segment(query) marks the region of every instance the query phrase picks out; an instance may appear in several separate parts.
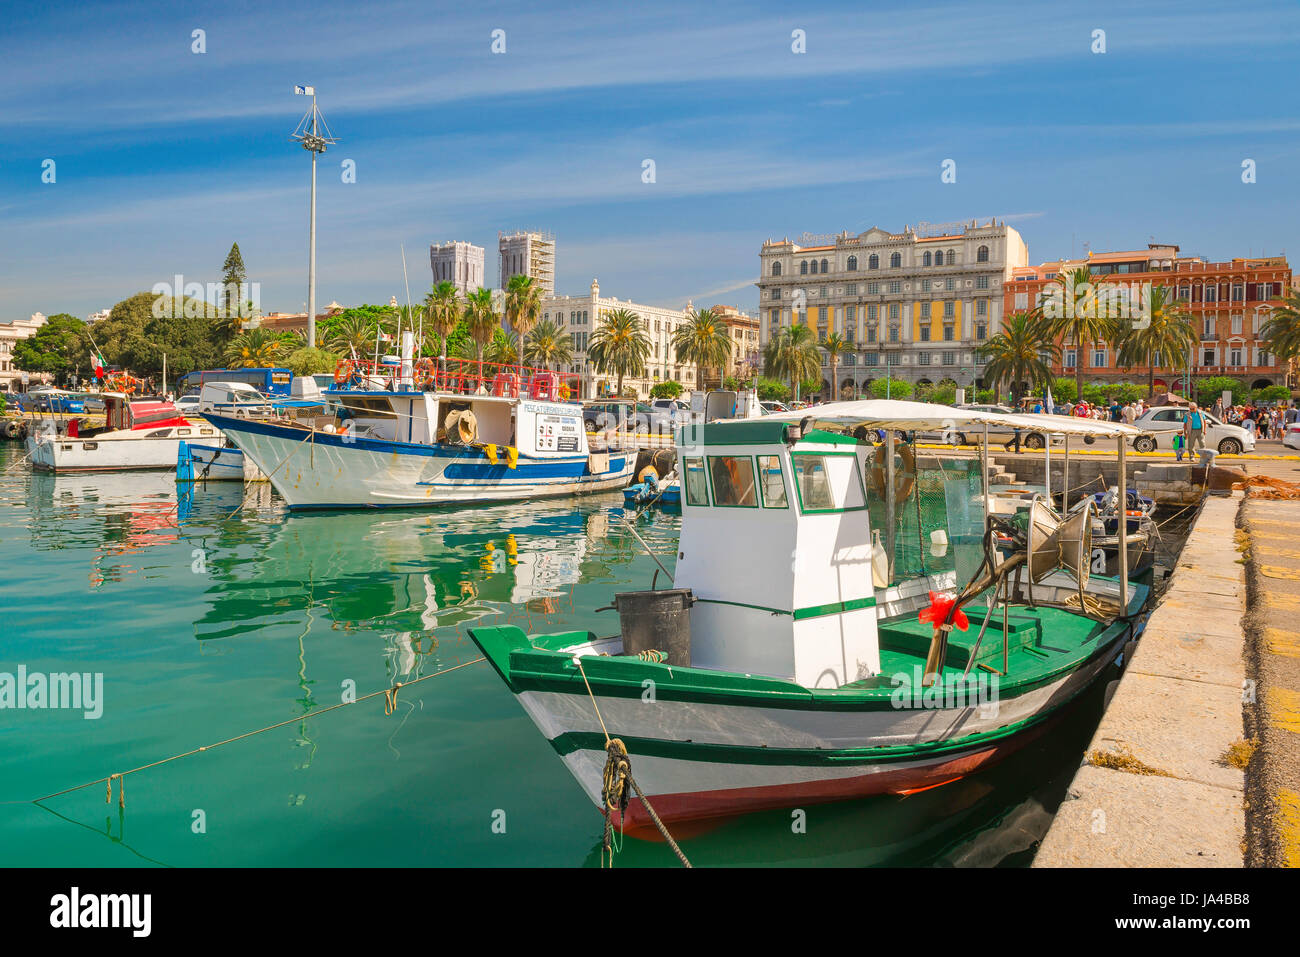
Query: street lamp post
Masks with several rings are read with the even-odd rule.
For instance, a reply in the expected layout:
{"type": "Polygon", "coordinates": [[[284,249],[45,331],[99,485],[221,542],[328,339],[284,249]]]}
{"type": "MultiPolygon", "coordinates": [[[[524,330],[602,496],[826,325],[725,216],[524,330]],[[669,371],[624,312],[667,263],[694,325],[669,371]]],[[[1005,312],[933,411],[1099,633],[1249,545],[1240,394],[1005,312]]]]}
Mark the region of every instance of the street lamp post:
{"type": "Polygon", "coordinates": [[[315,320],[316,316],[315,293],[316,235],[316,176],[317,156],[326,151],[328,146],[338,141],[331,133],[317,105],[314,86],[295,86],[295,94],[312,96],[312,105],[290,137],[310,152],[312,157],[309,220],[309,257],[307,319],[307,345],[314,348],[316,342],[315,320]]]}

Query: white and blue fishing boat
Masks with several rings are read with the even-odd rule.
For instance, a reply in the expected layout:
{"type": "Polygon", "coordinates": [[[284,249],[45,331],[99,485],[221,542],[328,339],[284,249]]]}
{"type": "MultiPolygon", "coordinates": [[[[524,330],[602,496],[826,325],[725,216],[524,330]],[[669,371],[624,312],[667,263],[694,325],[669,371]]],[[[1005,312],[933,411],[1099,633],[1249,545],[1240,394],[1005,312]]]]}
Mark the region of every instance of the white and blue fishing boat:
{"type": "Polygon", "coordinates": [[[336,372],[337,388],[326,393],[337,405],[332,415],[282,422],[204,412],[266,476],[291,509],[413,507],[529,499],[616,490],[627,484],[635,464],[635,451],[593,451],[589,448],[580,405],[563,400],[557,373],[514,368],[494,366],[478,373],[478,364],[456,360],[409,362],[391,374],[392,389],[353,388],[358,379],[369,385],[380,371],[366,369],[367,363],[344,361],[336,372]]]}

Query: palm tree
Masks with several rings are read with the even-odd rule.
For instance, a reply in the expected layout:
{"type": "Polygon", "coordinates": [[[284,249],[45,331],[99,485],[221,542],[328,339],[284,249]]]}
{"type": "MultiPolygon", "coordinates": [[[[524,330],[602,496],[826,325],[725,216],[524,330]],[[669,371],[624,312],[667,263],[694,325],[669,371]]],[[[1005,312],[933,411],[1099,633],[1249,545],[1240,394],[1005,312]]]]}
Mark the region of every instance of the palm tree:
{"type": "Polygon", "coordinates": [[[1076,349],[1075,373],[1077,394],[1083,395],[1083,361],[1086,344],[1098,341],[1110,342],[1118,338],[1116,322],[1100,306],[1097,287],[1093,283],[1090,271],[1086,265],[1059,274],[1053,288],[1046,289],[1042,305],[1025,314],[1031,324],[1054,342],[1067,337],[1076,349]]]}
{"type": "Polygon", "coordinates": [[[820,348],[828,354],[830,374],[832,386],[832,400],[838,399],[838,390],[837,369],[839,358],[843,353],[852,351],[853,346],[838,331],[833,331],[820,343],[820,348]]]}
{"type": "Polygon", "coordinates": [[[479,365],[479,377],[482,381],[484,352],[488,344],[492,342],[496,330],[500,328],[499,318],[495,312],[491,289],[480,288],[467,295],[463,309],[463,317],[466,323],[468,333],[475,346],[479,365]]]}
{"type": "Polygon", "coordinates": [[[332,350],[342,355],[359,357],[367,354],[369,346],[374,342],[375,332],[373,324],[361,316],[355,315],[341,319],[335,326],[328,342],[332,350]]]}
{"type": "Polygon", "coordinates": [[[281,353],[283,346],[281,338],[264,329],[256,328],[241,333],[234,338],[225,351],[224,360],[228,368],[263,368],[272,366],[281,353]]]}
{"type": "Polygon", "coordinates": [[[524,360],[547,369],[552,361],[557,365],[574,361],[570,335],[562,332],[555,322],[546,320],[536,326],[525,341],[524,348],[524,360]]]}
{"type": "Polygon", "coordinates": [[[1047,322],[1031,312],[1017,312],[1003,322],[1002,331],[985,342],[977,351],[986,357],[985,381],[995,386],[1006,379],[1016,399],[1018,387],[1024,382],[1032,390],[1051,380],[1051,370],[1048,358],[1054,359],[1059,353],[1059,347],[1045,334],[1050,327],[1047,322]]]}
{"type": "Polygon", "coordinates": [[[1261,339],[1266,341],[1270,352],[1275,356],[1284,360],[1300,358],[1300,290],[1293,290],[1284,300],[1282,305],[1273,308],[1261,331],[1261,339]]]}
{"type": "Polygon", "coordinates": [[[764,351],[766,375],[790,381],[792,395],[798,400],[800,383],[820,375],[820,361],[813,331],[805,324],[796,322],[782,330],[778,336],[770,340],[764,351]]]}
{"type": "Polygon", "coordinates": [[[643,376],[651,349],[651,343],[639,315],[624,307],[609,312],[602,317],[600,324],[589,340],[587,355],[594,368],[603,374],[617,375],[617,394],[622,397],[624,376],[643,376]]]}
{"type": "MultiPolygon", "coordinates": [[[[540,316],[541,304],[541,288],[530,276],[516,275],[510,278],[506,290],[505,310],[507,320],[519,338],[521,355],[523,350],[523,338],[536,324],[540,316]]],[[[521,364],[520,377],[522,383],[523,373],[521,364]]]]}
{"type": "Polygon", "coordinates": [[[483,350],[483,357],[489,362],[503,366],[513,365],[519,363],[519,355],[511,339],[503,333],[500,337],[495,335],[483,350]]]}
{"type": "Polygon", "coordinates": [[[432,286],[424,301],[424,316],[432,333],[437,339],[439,347],[438,354],[444,359],[446,355],[446,338],[451,333],[460,317],[461,307],[459,292],[451,281],[442,281],[432,286]]]}
{"type": "Polygon", "coordinates": [[[717,369],[721,378],[732,349],[731,339],[723,322],[711,309],[694,310],[674,332],[672,342],[678,362],[694,362],[702,374],[709,369],[717,369]]]}
{"type": "Polygon", "coordinates": [[[1123,368],[1144,364],[1148,365],[1148,396],[1154,396],[1155,369],[1157,362],[1171,369],[1176,368],[1174,364],[1193,349],[1198,340],[1190,315],[1175,297],[1173,289],[1162,286],[1151,288],[1149,321],[1144,328],[1130,327],[1119,338],[1118,363],[1123,368]]]}

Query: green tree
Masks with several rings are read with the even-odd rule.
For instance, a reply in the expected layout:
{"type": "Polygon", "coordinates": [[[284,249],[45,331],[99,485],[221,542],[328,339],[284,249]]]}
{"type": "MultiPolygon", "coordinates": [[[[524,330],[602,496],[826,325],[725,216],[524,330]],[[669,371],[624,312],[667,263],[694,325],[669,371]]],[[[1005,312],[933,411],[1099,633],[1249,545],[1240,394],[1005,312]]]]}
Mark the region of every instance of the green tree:
{"type": "Polygon", "coordinates": [[[283,361],[283,367],[287,368],[296,376],[303,376],[333,372],[338,364],[339,358],[336,354],[320,348],[300,347],[290,353],[283,361]]]}
{"type": "Polygon", "coordinates": [[[1251,391],[1251,401],[1258,403],[1268,403],[1285,402],[1290,398],[1291,390],[1282,385],[1272,385],[1251,391]]]}
{"type": "Polygon", "coordinates": [[[1194,384],[1199,404],[1206,407],[1212,407],[1223,391],[1231,391],[1231,403],[1235,405],[1245,403],[1249,397],[1250,391],[1243,381],[1230,377],[1222,376],[1214,376],[1199,380],[1194,384]]]}
{"type": "Polygon", "coordinates": [[[1269,351],[1276,357],[1284,361],[1300,358],[1300,290],[1292,290],[1284,299],[1282,305],[1274,307],[1268,319],[1261,330],[1261,338],[1267,341],[1269,351]]]}
{"type": "Polygon", "coordinates": [[[536,366],[549,369],[553,362],[557,366],[574,361],[570,335],[562,331],[554,321],[545,320],[536,325],[525,340],[524,347],[525,361],[536,366]]]}
{"type": "Polygon", "coordinates": [[[619,308],[604,315],[588,343],[587,356],[593,366],[599,373],[617,376],[617,394],[622,396],[624,378],[628,376],[639,377],[645,375],[646,363],[651,351],[651,343],[640,316],[627,308],[619,308]]]}
{"type": "Polygon", "coordinates": [[[61,377],[69,375],[78,368],[87,371],[90,365],[89,339],[86,334],[87,324],[71,314],[60,313],[51,316],[31,337],[16,341],[13,351],[13,363],[15,368],[34,373],[52,373],[61,377]]]}
{"type": "Polygon", "coordinates": [[[541,306],[541,288],[530,276],[517,275],[510,277],[506,288],[505,303],[506,319],[518,338],[522,354],[524,337],[531,331],[540,318],[541,306]]]}
{"type": "Polygon", "coordinates": [[[232,244],[223,266],[222,272],[223,278],[217,306],[223,315],[229,316],[233,310],[237,314],[241,303],[241,287],[246,281],[246,271],[237,242],[232,244]]]}
{"type": "Polygon", "coordinates": [[[1099,287],[1094,284],[1087,265],[1059,273],[1055,283],[1044,289],[1044,298],[1041,306],[1027,313],[1029,324],[1036,334],[1051,341],[1055,356],[1060,354],[1055,344],[1058,339],[1068,339],[1076,348],[1075,376],[1077,393],[1083,392],[1083,355],[1087,344],[1098,341],[1110,342],[1116,338],[1117,324],[1102,307],[1105,300],[1099,293],[1099,287]]]}
{"type": "Polygon", "coordinates": [[[1142,365],[1148,365],[1148,396],[1153,398],[1156,365],[1176,370],[1198,341],[1190,315],[1167,286],[1152,287],[1150,298],[1150,318],[1139,328],[1137,324],[1127,325],[1118,337],[1118,362],[1121,369],[1142,365]]]}
{"type": "Polygon", "coordinates": [[[832,400],[838,399],[838,381],[837,370],[840,357],[847,352],[852,351],[853,347],[838,331],[833,331],[821,342],[820,347],[827,355],[829,362],[829,369],[832,388],[832,400]]]}
{"type": "Polygon", "coordinates": [[[464,320],[469,338],[474,344],[476,357],[479,363],[479,376],[481,381],[483,374],[483,362],[485,350],[501,329],[500,320],[494,308],[491,290],[480,287],[467,296],[464,306],[464,320]]]}
{"type": "Polygon", "coordinates": [[[449,281],[442,281],[432,286],[424,301],[424,314],[426,325],[426,335],[431,333],[438,346],[437,354],[443,358],[447,355],[447,345],[446,340],[460,319],[462,306],[459,293],[455,285],[449,281]]]}
{"type": "Polygon", "coordinates": [[[1053,378],[1050,387],[1054,402],[1060,404],[1077,402],[1078,398],[1077,384],[1073,379],[1053,378]]]}
{"type": "Polygon", "coordinates": [[[332,324],[329,342],[329,349],[343,356],[364,357],[370,353],[376,338],[376,325],[369,317],[362,315],[350,315],[332,324]]]}
{"type": "MultiPolygon", "coordinates": [[[[1059,347],[1043,333],[1052,326],[1032,313],[1017,312],[1004,321],[1002,331],[978,348],[986,359],[984,378],[996,386],[1006,380],[1015,399],[1024,394],[1021,390],[1034,391],[1051,379],[1050,359],[1059,355],[1059,347]]],[[[1076,386],[1081,387],[1081,381],[1076,381],[1076,386]]]]}
{"type": "Polygon", "coordinates": [[[663,398],[672,399],[676,399],[683,393],[684,389],[682,384],[673,380],[669,380],[655,384],[650,390],[649,394],[652,399],[663,398]]]}
{"type": "Polygon", "coordinates": [[[799,385],[808,380],[820,380],[820,360],[814,334],[808,326],[802,323],[794,323],[771,338],[764,350],[764,366],[766,375],[788,381],[792,392],[797,400],[799,385]]]}
{"type": "Polygon", "coordinates": [[[891,399],[909,399],[913,394],[913,385],[908,381],[885,377],[876,379],[871,382],[870,389],[874,397],[884,399],[887,395],[891,399]]]}
{"type": "Polygon", "coordinates": [[[717,370],[719,379],[732,352],[732,342],[723,320],[708,308],[690,312],[686,321],[677,327],[671,340],[678,362],[692,362],[696,364],[701,374],[705,375],[710,370],[717,370]]]}
{"type": "Polygon", "coordinates": [[[756,388],[760,401],[779,401],[784,402],[789,400],[791,396],[791,391],[788,385],[778,379],[768,378],[759,378],[756,388]]]}
{"type": "Polygon", "coordinates": [[[276,336],[264,329],[256,328],[241,333],[233,339],[225,351],[224,358],[228,368],[259,368],[276,366],[283,349],[282,341],[276,336]]]}

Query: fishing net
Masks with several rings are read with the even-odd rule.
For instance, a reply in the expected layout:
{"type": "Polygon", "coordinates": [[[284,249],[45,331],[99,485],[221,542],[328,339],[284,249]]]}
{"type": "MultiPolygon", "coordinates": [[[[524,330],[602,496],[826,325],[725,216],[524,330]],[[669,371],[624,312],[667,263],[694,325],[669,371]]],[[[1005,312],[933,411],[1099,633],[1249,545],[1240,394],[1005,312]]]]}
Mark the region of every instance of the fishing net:
{"type": "Polygon", "coordinates": [[[1245,481],[1232,484],[1233,490],[1244,490],[1249,497],[1262,499],[1285,500],[1300,500],[1300,483],[1289,482],[1275,477],[1255,475],[1248,477],[1245,481]]]}

